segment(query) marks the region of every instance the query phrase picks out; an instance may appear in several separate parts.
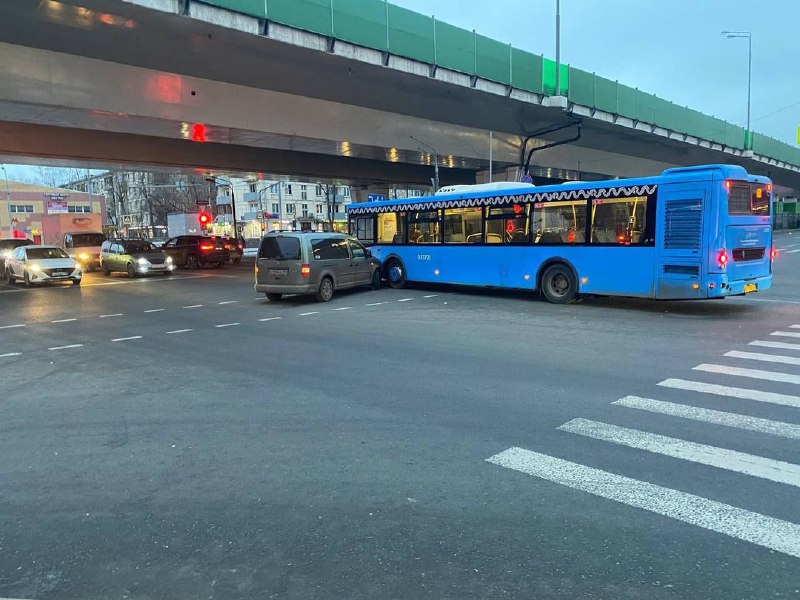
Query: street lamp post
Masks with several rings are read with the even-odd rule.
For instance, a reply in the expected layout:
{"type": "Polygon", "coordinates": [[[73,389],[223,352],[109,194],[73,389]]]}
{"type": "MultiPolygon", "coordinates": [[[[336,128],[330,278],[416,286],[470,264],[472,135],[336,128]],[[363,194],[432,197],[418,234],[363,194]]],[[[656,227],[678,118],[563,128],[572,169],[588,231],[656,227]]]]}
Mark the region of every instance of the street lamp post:
{"type": "Polygon", "coordinates": [[[729,39],[738,38],[746,38],[748,41],[748,81],[747,104],[747,115],[746,136],[749,143],[751,136],[751,131],[750,127],[751,123],[751,92],[752,70],[752,36],[751,32],[743,31],[721,31],[722,35],[729,39]]]}
{"type": "Polygon", "coordinates": [[[439,186],[439,168],[438,153],[435,148],[425,143],[413,136],[409,136],[414,140],[424,147],[431,151],[433,155],[434,159],[434,193],[438,192],[439,186]]]}
{"type": "Polygon", "coordinates": [[[555,67],[556,71],[555,76],[555,96],[561,96],[560,83],[560,0],[556,0],[556,56],[555,67]]]}
{"type": "Polygon", "coordinates": [[[233,237],[238,238],[239,233],[237,229],[236,208],[234,187],[231,181],[220,177],[211,177],[206,180],[212,182],[216,185],[217,181],[221,181],[222,183],[230,188],[231,192],[232,218],[233,222],[233,237]]]}
{"type": "Polygon", "coordinates": [[[6,196],[7,208],[9,224],[9,238],[14,238],[11,211],[11,204],[9,184],[7,171],[4,165],[0,165],[0,169],[2,169],[4,176],[6,192],[6,196]]]}

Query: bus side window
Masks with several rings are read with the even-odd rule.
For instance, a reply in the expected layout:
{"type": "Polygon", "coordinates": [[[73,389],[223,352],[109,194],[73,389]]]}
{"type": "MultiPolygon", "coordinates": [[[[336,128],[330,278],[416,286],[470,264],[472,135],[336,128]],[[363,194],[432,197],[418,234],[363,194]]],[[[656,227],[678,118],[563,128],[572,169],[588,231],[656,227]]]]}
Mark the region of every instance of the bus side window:
{"type": "Polygon", "coordinates": [[[533,220],[533,237],[534,244],[584,244],[585,240],[587,221],[587,206],[584,200],[571,201],[545,202],[535,204],[533,220]]]}
{"type": "Polygon", "coordinates": [[[377,218],[378,224],[378,243],[387,244],[399,244],[404,243],[403,214],[392,212],[388,213],[379,214],[377,218]]]}
{"type": "Polygon", "coordinates": [[[373,216],[369,216],[365,217],[359,217],[355,219],[355,234],[358,240],[362,242],[362,243],[371,244],[375,242],[374,224],[375,220],[373,216]]]}
{"type": "Polygon", "coordinates": [[[639,196],[638,197],[614,198],[594,201],[591,210],[591,242],[599,244],[635,245],[644,243],[647,207],[647,196],[639,196]]]}

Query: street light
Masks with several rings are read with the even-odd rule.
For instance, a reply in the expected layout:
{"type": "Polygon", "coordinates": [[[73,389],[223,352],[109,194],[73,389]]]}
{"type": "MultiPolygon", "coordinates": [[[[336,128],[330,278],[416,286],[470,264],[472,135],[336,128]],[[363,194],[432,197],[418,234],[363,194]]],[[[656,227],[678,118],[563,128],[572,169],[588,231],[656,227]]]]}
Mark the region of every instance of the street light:
{"type": "Polygon", "coordinates": [[[746,38],[748,41],[748,89],[747,112],[747,124],[746,128],[748,141],[750,137],[751,101],[751,86],[752,64],[752,37],[751,32],[743,31],[723,31],[720,33],[728,39],[739,38],[746,38]]]}
{"type": "Polygon", "coordinates": [[[206,181],[213,183],[217,186],[217,181],[221,181],[222,183],[230,188],[231,192],[232,218],[233,222],[233,237],[238,238],[237,222],[236,215],[235,194],[233,185],[231,181],[223,178],[214,176],[215,177],[206,178],[206,181]]]}
{"type": "Polygon", "coordinates": [[[438,157],[438,153],[435,148],[425,143],[413,136],[409,137],[414,140],[424,147],[431,151],[433,155],[434,159],[434,167],[435,171],[434,180],[434,193],[438,192],[439,186],[439,172],[438,157]]]}
{"type": "Polygon", "coordinates": [[[2,169],[4,176],[6,191],[6,195],[7,207],[9,223],[9,238],[14,238],[11,212],[10,195],[8,176],[6,169],[4,165],[0,164],[0,169],[2,169]]]}

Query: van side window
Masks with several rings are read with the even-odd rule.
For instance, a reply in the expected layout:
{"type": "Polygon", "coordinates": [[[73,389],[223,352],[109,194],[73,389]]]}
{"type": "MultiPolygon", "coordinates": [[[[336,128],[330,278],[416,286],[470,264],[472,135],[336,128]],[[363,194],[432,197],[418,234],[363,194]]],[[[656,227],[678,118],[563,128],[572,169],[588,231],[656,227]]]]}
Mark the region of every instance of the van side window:
{"type": "Polygon", "coordinates": [[[347,248],[347,241],[343,239],[333,238],[324,238],[322,239],[312,239],[312,254],[316,260],[339,259],[348,259],[350,255],[347,248]]]}
{"type": "Polygon", "coordinates": [[[364,247],[360,244],[354,241],[350,240],[350,248],[354,259],[355,258],[366,258],[366,252],[364,247]]]}

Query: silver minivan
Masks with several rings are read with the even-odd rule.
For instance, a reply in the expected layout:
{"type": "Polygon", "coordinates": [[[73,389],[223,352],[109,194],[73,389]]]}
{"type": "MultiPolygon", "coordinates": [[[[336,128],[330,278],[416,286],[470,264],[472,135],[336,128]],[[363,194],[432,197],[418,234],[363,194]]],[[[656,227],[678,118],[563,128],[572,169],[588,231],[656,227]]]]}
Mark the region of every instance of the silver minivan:
{"type": "Polygon", "coordinates": [[[334,291],[359,286],[371,286],[374,290],[381,287],[380,264],[362,244],[354,238],[345,234],[303,231],[289,232],[270,232],[261,239],[255,266],[255,290],[259,293],[265,293],[268,300],[277,301],[285,294],[314,294],[318,301],[327,302],[333,297],[334,291]]]}

